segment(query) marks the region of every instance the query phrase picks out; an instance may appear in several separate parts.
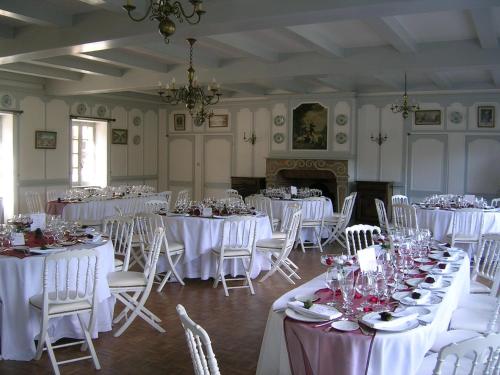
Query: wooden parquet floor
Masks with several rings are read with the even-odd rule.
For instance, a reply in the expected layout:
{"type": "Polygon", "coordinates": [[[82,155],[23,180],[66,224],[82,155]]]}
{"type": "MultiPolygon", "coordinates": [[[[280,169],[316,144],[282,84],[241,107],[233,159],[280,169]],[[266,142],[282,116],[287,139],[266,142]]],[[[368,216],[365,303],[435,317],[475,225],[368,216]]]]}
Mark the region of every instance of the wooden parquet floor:
{"type": "MultiPolygon", "coordinates": [[[[212,280],[204,281],[195,279],[186,280],[186,286],[182,287],[177,283],[168,283],[162,293],[152,292],[146,306],[162,319],[162,326],[167,330],[163,335],[138,318],[126,332],[118,338],[114,338],[111,332],[101,333],[94,343],[102,368],[99,372],[94,369],[91,360],[60,366],[63,375],[78,374],[141,374],[186,375],[194,373],[183,331],[175,309],[177,303],[183,303],[192,319],[204,327],[211,337],[213,347],[223,375],[246,375],[255,374],[262,339],[269,310],[274,300],[287,291],[309,280],[325,270],[320,263],[320,252],[316,249],[303,254],[299,249],[294,251],[291,258],[300,268],[301,280],[294,287],[276,274],[262,284],[254,279],[255,295],[251,296],[248,289],[231,289],[229,297],[225,297],[220,283],[218,289],[212,289],[212,280]]],[[[40,361],[22,362],[0,360],[0,375],[48,374],[52,372],[48,357],[45,352],[40,361]]],[[[59,360],[80,355],[78,346],[56,350],[56,355],[59,360]]],[[[118,303],[115,312],[122,308],[118,303]]]]}

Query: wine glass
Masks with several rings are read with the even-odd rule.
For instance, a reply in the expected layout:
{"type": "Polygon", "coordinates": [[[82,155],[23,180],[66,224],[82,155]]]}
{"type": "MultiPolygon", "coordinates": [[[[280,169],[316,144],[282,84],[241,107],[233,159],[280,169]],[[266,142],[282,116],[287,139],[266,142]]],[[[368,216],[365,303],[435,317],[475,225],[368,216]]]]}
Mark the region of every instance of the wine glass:
{"type": "Polygon", "coordinates": [[[356,291],[354,281],[354,274],[355,273],[343,270],[342,272],[339,272],[339,279],[340,289],[342,294],[343,300],[344,319],[348,319],[349,317],[353,315],[352,305],[352,301],[355,295],[356,291]]]}
{"type": "MultiPolygon", "coordinates": [[[[325,282],[327,287],[332,291],[334,297],[335,299],[336,291],[340,288],[339,277],[339,272],[334,268],[331,267],[327,269],[326,274],[326,278],[325,282]]],[[[331,306],[335,306],[335,302],[328,302],[327,305],[331,306]]]]}
{"type": "Polygon", "coordinates": [[[379,311],[383,310],[382,309],[381,300],[385,297],[387,297],[387,281],[382,273],[377,273],[375,277],[374,288],[374,292],[378,300],[374,310],[379,311]]]}
{"type": "Polygon", "coordinates": [[[366,272],[359,272],[356,278],[355,287],[356,291],[361,294],[364,300],[357,310],[363,311],[369,304],[366,298],[369,294],[373,292],[374,286],[373,278],[373,274],[366,272]]]}

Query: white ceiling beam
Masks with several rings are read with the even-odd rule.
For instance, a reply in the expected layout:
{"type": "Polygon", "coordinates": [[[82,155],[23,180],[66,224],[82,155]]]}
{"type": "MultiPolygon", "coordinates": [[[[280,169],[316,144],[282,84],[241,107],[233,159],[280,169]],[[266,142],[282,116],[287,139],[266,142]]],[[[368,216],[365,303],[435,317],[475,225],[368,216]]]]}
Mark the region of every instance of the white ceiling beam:
{"type": "Polygon", "coordinates": [[[117,49],[108,49],[110,50],[105,50],[90,52],[78,55],[83,58],[95,61],[114,64],[129,68],[136,68],[158,72],[167,73],[170,69],[168,65],[154,58],[150,58],[144,54],[140,54],[129,51],[117,49]]]}
{"type": "Polygon", "coordinates": [[[386,86],[392,88],[392,89],[401,90],[403,87],[403,81],[394,77],[394,74],[390,73],[382,73],[380,74],[374,74],[373,77],[374,78],[386,86]]]}
{"type": "Polygon", "coordinates": [[[322,77],[318,78],[319,81],[332,88],[339,91],[353,91],[354,87],[352,81],[346,78],[334,76],[324,76],[326,77],[322,77]]]}
{"type": "Polygon", "coordinates": [[[266,81],[265,85],[270,89],[266,91],[269,93],[275,90],[285,90],[292,93],[307,93],[311,90],[311,85],[304,82],[299,82],[296,78],[285,79],[278,80],[274,80],[266,81]]]}
{"type": "Polygon", "coordinates": [[[447,77],[445,73],[439,72],[432,72],[428,74],[428,75],[431,80],[438,89],[447,90],[451,89],[453,88],[453,84],[449,78],[447,77]]]}
{"type": "Polygon", "coordinates": [[[498,40],[495,26],[493,16],[492,9],[485,8],[483,9],[476,9],[470,10],[470,14],[474,25],[479,42],[482,48],[498,48],[498,40]]]}
{"type": "Polygon", "coordinates": [[[86,74],[106,75],[120,77],[124,75],[124,70],[97,62],[93,62],[85,59],[72,56],[61,56],[45,59],[30,62],[33,64],[56,67],[86,74]]]}
{"type": "Polygon", "coordinates": [[[56,80],[78,81],[82,78],[82,74],[70,71],[49,67],[41,66],[25,63],[14,63],[8,64],[0,65],[0,70],[17,73],[20,73],[39,77],[55,79],[56,80]]]}
{"type": "Polygon", "coordinates": [[[500,88],[500,69],[495,69],[497,70],[492,70],[490,71],[494,85],[496,86],[494,87],[500,88]]]}
{"type": "Polygon", "coordinates": [[[401,53],[413,53],[418,51],[417,44],[408,32],[395,17],[386,17],[382,18],[377,18],[364,20],[373,30],[380,37],[385,40],[401,53]]]}
{"type": "Polygon", "coordinates": [[[216,41],[222,44],[227,45],[242,52],[247,56],[256,58],[266,62],[275,62],[279,60],[279,55],[275,52],[268,48],[265,44],[261,43],[250,37],[240,34],[223,34],[221,35],[215,35],[208,38],[216,41]]]}
{"type": "Polygon", "coordinates": [[[258,96],[265,95],[267,91],[265,88],[259,85],[252,83],[232,83],[234,84],[230,84],[224,85],[224,89],[225,88],[241,93],[245,94],[258,95],[258,96]]]}
{"type": "Polygon", "coordinates": [[[46,1],[34,0],[0,0],[0,15],[6,17],[32,24],[47,26],[47,25],[56,26],[70,26],[72,23],[72,15],[66,12],[59,7],[46,1]]]}
{"type": "Polygon", "coordinates": [[[344,57],[344,50],[331,40],[331,38],[320,30],[317,26],[309,25],[306,27],[290,27],[279,30],[288,37],[297,39],[301,42],[312,47],[318,53],[331,57],[344,57]]]}

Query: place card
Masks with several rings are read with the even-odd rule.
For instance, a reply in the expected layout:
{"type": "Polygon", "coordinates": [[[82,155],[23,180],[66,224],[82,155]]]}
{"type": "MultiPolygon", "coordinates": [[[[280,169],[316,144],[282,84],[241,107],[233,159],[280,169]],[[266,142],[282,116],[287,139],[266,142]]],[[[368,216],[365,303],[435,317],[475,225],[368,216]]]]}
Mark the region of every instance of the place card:
{"type": "Polygon", "coordinates": [[[297,195],[298,192],[297,187],[293,186],[291,186],[290,189],[291,195],[297,195]]]}
{"type": "Polygon", "coordinates": [[[202,212],[202,216],[205,217],[209,217],[213,215],[212,208],[208,207],[204,207],[202,212]]]}
{"type": "Polygon", "coordinates": [[[12,234],[12,246],[20,246],[25,245],[24,233],[20,232],[16,232],[12,234]]]}
{"type": "Polygon", "coordinates": [[[368,247],[368,248],[360,250],[357,253],[358,260],[361,272],[367,272],[376,271],[377,269],[377,264],[376,251],[374,247],[368,247]]]}
{"type": "Polygon", "coordinates": [[[46,214],[44,213],[31,213],[30,216],[33,222],[32,223],[29,230],[33,231],[37,229],[44,230],[46,229],[46,214]]]}

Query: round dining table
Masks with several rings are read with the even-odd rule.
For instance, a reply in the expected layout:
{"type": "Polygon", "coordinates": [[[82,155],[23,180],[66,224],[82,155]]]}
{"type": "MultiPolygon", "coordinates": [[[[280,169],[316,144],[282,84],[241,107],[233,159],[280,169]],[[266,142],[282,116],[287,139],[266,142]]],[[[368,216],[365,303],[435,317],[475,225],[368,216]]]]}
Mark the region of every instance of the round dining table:
{"type": "MultiPolygon", "coordinates": [[[[43,285],[43,275],[45,255],[37,255],[33,254],[26,256],[13,250],[0,252],[0,347],[1,359],[28,361],[34,358],[36,349],[34,340],[39,333],[41,316],[39,312],[30,307],[29,300],[32,296],[42,293],[43,285]]],[[[91,244],[80,244],[65,249],[73,249],[94,248],[98,254],[100,262],[98,284],[96,290],[98,305],[97,309],[96,326],[91,334],[95,338],[99,332],[104,332],[112,330],[112,317],[115,300],[111,295],[107,281],[107,274],[114,271],[114,251],[111,241],[107,241],[103,244],[98,246],[91,244]]],[[[54,341],[63,338],[83,339],[83,334],[76,315],[50,319],[48,333],[54,341]]]]}
{"type": "MultiPolygon", "coordinates": [[[[211,250],[220,246],[222,237],[224,219],[211,217],[203,217],[169,214],[169,216],[163,216],[167,239],[173,241],[183,243],[185,248],[185,253],[176,268],[181,278],[200,278],[204,280],[214,277],[216,273],[217,261],[211,250]]],[[[250,276],[255,279],[262,271],[269,270],[271,266],[268,253],[255,252],[250,276]]],[[[255,216],[256,224],[256,240],[272,237],[272,231],[267,214],[255,216]]],[[[244,269],[240,260],[227,260],[225,264],[225,272],[234,276],[243,275],[244,269]]],[[[169,269],[166,257],[160,257],[158,264],[158,272],[163,272],[169,269]]]]}

